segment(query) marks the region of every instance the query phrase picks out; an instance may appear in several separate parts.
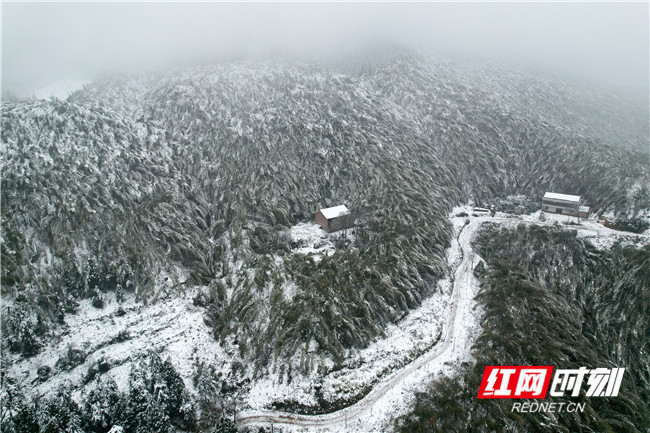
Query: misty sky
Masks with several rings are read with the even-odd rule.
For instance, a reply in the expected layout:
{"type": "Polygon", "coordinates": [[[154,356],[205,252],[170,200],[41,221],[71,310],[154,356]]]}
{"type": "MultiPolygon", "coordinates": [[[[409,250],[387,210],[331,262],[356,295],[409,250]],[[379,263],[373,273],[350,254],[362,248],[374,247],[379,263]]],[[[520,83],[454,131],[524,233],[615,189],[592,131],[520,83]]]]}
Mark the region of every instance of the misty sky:
{"type": "Polygon", "coordinates": [[[363,47],[379,43],[396,43],[443,55],[477,56],[537,65],[553,71],[611,84],[647,89],[649,65],[649,2],[627,3],[12,3],[2,2],[2,89],[21,96],[59,80],[91,79],[102,72],[127,72],[209,62],[224,57],[287,55],[323,58],[339,55],[352,55],[363,47]]]}

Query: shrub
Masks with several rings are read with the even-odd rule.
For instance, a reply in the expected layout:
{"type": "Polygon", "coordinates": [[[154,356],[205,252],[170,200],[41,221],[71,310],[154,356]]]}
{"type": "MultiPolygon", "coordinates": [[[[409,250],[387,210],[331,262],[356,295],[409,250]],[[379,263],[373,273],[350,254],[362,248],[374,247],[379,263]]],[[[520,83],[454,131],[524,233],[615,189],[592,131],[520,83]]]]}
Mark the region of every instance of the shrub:
{"type": "Polygon", "coordinates": [[[617,218],[614,224],[618,230],[626,231],[634,233],[642,233],[650,227],[650,223],[646,220],[642,218],[617,218]]]}
{"type": "Polygon", "coordinates": [[[70,370],[84,363],[86,359],[86,355],[84,351],[76,348],[72,346],[68,346],[68,350],[64,355],[60,356],[55,365],[55,367],[64,370],[70,370]]]}

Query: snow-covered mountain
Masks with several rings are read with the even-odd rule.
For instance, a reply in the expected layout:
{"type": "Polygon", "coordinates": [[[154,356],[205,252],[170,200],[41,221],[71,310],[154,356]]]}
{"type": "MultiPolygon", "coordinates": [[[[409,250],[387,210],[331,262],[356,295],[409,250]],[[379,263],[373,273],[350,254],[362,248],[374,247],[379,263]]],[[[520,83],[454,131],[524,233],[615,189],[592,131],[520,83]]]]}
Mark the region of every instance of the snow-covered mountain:
{"type": "MultiPolygon", "coordinates": [[[[167,326],[162,334],[144,332],[152,318],[174,311],[169,320],[204,321],[187,334],[197,338],[188,351],[168,351],[192,396],[207,392],[224,399],[253,381],[273,375],[289,382],[349,368],[355,352],[385,337],[387,326],[397,323],[425,302],[447,302],[444,280],[450,276],[448,253],[454,231],[447,217],[454,205],[467,202],[499,206],[515,194],[535,204],[546,190],[582,195],[596,212],[615,213],[624,218],[636,218],[650,207],[648,160],[643,144],[648,141],[647,108],[629,97],[516,71],[462,64],[406,52],[394,53],[333,65],[286,62],[240,62],[139,76],[107,77],[90,84],[67,99],[2,103],[2,246],[3,376],[14,365],[49,368],[14,379],[35,393],[55,391],[56,376],[72,380],[76,399],[103,370],[120,371],[122,389],[136,383],[153,393],[162,378],[133,376],[131,365],[163,363],[149,352],[180,344],[183,326],[167,326]],[[313,229],[306,226],[318,209],[344,203],[353,213],[357,225],[343,234],[298,236],[313,229]],[[69,327],[94,309],[100,312],[103,333],[77,341],[66,337],[69,327]],[[125,323],[144,331],[129,347],[133,353],[88,374],[110,346],[132,340],[125,323]],[[71,345],[60,364],[49,354],[64,342],[71,345]],[[179,299],[192,300],[169,308],[167,313],[149,308],[179,299]],[[26,359],[36,359],[44,365],[21,364],[26,359]],[[227,367],[209,363],[229,358],[227,367]],[[76,362],[75,349],[85,354],[76,362]],[[200,336],[210,335],[211,347],[200,336]]],[[[150,407],[152,420],[160,410],[180,428],[189,428],[196,421],[180,409],[186,391],[177,390],[177,403],[150,407]]],[[[203,401],[200,413],[220,413],[214,398],[203,401]]],[[[321,397],[302,410],[324,410],[321,397]]],[[[168,371],[165,387],[176,380],[168,371]]],[[[287,398],[283,407],[300,404],[287,398]]]]}

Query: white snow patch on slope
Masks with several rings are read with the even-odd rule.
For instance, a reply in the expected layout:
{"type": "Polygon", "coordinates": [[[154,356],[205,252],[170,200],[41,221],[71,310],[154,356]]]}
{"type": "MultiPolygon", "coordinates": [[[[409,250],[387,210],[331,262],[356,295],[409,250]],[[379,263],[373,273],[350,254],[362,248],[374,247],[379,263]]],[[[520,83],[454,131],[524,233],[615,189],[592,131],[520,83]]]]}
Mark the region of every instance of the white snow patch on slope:
{"type": "Polygon", "coordinates": [[[34,357],[25,359],[15,356],[10,371],[13,377],[19,378],[21,388],[28,395],[47,395],[63,385],[72,385],[78,398],[83,389],[82,382],[89,368],[102,358],[110,363],[111,368],[105,375],[111,376],[122,391],[128,391],[128,380],[132,363],[147,355],[148,350],[158,351],[163,360],[170,356],[176,369],[183,378],[188,389],[193,390],[191,378],[194,363],[201,361],[215,365],[229,367],[232,357],[228,348],[222,348],[212,336],[211,331],[203,322],[203,309],[193,306],[192,297],[172,297],[150,305],[137,304],[131,295],[121,306],[127,312],[122,317],[116,314],[120,304],[109,298],[103,310],[92,307],[89,300],[80,301],[79,313],[66,315],[66,323],[48,346],[34,357]],[[84,363],[68,371],[59,370],[55,365],[59,358],[67,353],[69,347],[81,349],[88,355],[84,363]],[[35,381],[38,367],[46,365],[53,369],[53,377],[42,383],[35,381]],[[122,332],[128,333],[129,338],[124,341],[114,340],[122,332]]]}
{"type": "Polygon", "coordinates": [[[81,89],[91,81],[86,80],[61,80],[34,91],[33,96],[39,99],[48,99],[52,97],[64,100],[74,92],[81,89]]]}
{"type": "Polygon", "coordinates": [[[324,231],[318,224],[312,223],[301,223],[294,226],[290,229],[291,240],[297,245],[293,250],[294,253],[312,256],[316,261],[320,260],[323,256],[327,256],[333,254],[335,250],[331,235],[324,231]]]}
{"type": "Polygon", "coordinates": [[[514,216],[497,212],[495,217],[501,219],[509,219],[514,224],[522,222],[530,224],[549,226],[557,224],[563,229],[568,230],[576,230],[578,238],[585,239],[598,249],[610,249],[616,242],[620,242],[625,245],[633,245],[637,247],[642,247],[650,242],[650,236],[647,232],[640,234],[617,230],[606,227],[599,222],[597,216],[593,215],[586,219],[580,219],[576,217],[551,213],[544,213],[540,210],[527,215],[514,216]]]}

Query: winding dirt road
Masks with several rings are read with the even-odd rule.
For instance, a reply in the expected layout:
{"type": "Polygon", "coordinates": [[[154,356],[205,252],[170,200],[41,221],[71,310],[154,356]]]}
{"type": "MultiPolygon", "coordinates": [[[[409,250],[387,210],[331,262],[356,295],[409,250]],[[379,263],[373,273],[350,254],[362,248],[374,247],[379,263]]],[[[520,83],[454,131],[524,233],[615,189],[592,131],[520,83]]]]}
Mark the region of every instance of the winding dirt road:
{"type": "Polygon", "coordinates": [[[457,361],[457,350],[463,349],[472,345],[472,333],[466,322],[468,317],[473,316],[472,311],[475,305],[474,298],[477,285],[472,271],[476,256],[471,247],[471,240],[478,227],[484,222],[492,218],[481,217],[472,220],[460,233],[458,239],[463,255],[462,260],[454,274],[453,290],[441,340],[429,351],[378,383],[363,399],[348,407],[331,413],[319,415],[303,415],[279,411],[250,410],[239,413],[237,420],[238,425],[282,426],[300,430],[333,431],[374,431],[365,421],[373,418],[373,408],[377,406],[385,407],[387,402],[380,404],[382,399],[389,397],[391,392],[405,393],[404,384],[408,382],[417,383],[443,367],[445,363],[457,361]]]}

